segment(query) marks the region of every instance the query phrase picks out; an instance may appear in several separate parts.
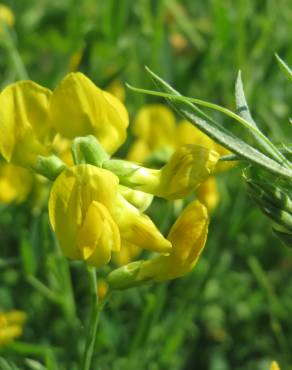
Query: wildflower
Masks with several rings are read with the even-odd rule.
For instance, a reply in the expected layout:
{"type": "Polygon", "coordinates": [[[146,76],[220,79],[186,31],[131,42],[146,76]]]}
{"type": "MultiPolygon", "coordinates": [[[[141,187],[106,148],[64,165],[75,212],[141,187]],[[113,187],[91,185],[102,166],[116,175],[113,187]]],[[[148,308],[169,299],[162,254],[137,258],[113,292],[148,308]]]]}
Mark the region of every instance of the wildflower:
{"type": "Polygon", "coordinates": [[[6,312],[0,312],[0,346],[7,344],[14,339],[22,335],[23,327],[24,324],[27,318],[26,314],[22,311],[14,310],[6,312]]]}
{"type": "Polygon", "coordinates": [[[20,203],[26,199],[28,195],[31,190],[33,183],[33,174],[28,170],[24,168],[20,167],[4,162],[0,162],[0,203],[9,203],[13,202],[20,203]]]}
{"type": "Polygon", "coordinates": [[[1,109],[0,122],[0,152],[6,161],[14,163],[23,166],[32,166],[36,163],[37,155],[47,155],[49,140],[52,130],[48,118],[49,102],[51,95],[51,91],[31,81],[21,81],[8,86],[0,93],[0,105],[1,109]]]}
{"type": "Polygon", "coordinates": [[[10,27],[13,27],[15,22],[14,15],[10,8],[3,4],[0,4],[0,35],[1,33],[1,24],[2,22],[10,27]]]}
{"type": "Polygon", "coordinates": [[[126,137],[126,129],[128,125],[128,114],[123,104],[115,97],[109,93],[98,88],[84,75],[78,72],[68,74],[60,83],[54,91],[50,103],[50,119],[56,131],[66,138],[71,139],[81,136],[92,135],[98,138],[101,144],[108,153],[113,153],[124,141],[126,137]]]}
{"type": "Polygon", "coordinates": [[[271,365],[270,370],[280,370],[280,368],[277,362],[276,361],[272,361],[271,365]]]}
{"type": "Polygon", "coordinates": [[[193,191],[203,182],[207,179],[215,167],[219,156],[216,152],[197,145],[186,145],[180,147],[173,154],[166,165],[161,170],[153,169],[148,169],[135,164],[120,160],[111,160],[104,163],[105,168],[113,171],[118,175],[122,184],[144,192],[168,199],[179,199],[184,197],[193,191]]]}
{"type": "Polygon", "coordinates": [[[61,173],[52,186],[49,202],[49,211],[50,221],[65,255],[71,259],[84,260],[88,264],[98,267],[110,261],[112,252],[118,252],[123,245],[128,244],[136,245],[142,248],[168,254],[171,249],[171,243],[163,237],[152,222],[149,217],[140,213],[136,208],[126,201],[118,191],[118,179],[112,172],[87,164],[81,164],[65,170],[61,173]]]}
{"type": "MultiPolygon", "coordinates": [[[[167,146],[173,147],[175,144],[175,134],[176,126],[175,117],[170,109],[162,105],[158,104],[154,104],[145,107],[140,110],[137,115],[135,119],[132,131],[135,137],[142,140],[149,148],[150,152],[157,149],[167,146]]],[[[130,160],[136,161],[136,159],[129,157],[130,160]]]]}
{"type": "Polygon", "coordinates": [[[207,238],[209,219],[206,207],[196,200],[188,205],[172,227],[168,235],[168,239],[172,244],[173,247],[171,253],[167,256],[161,255],[149,260],[133,262],[125,266],[118,268],[109,274],[108,280],[112,288],[117,289],[121,289],[126,288],[150,281],[164,281],[176,278],[184,275],[194,267],[204,247],[207,238]]]}
{"type": "Polygon", "coordinates": [[[1,114],[0,119],[0,153],[6,161],[23,166],[34,167],[39,156],[45,156],[52,153],[52,142],[57,132],[67,139],[72,139],[79,136],[92,135],[96,137],[107,152],[112,153],[122,144],[126,137],[126,130],[128,123],[128,114],[123,104],[111,94],[98,88],[82,73],[69,73],[53,92],[31,81],[22,81],[9,85],[1,92],[0,97],[1,114]]]}
{"type": "MultiPolygon", "coordinates": [[[[150,160],[156,160],[159,162],[165,163],[174,152],[180,147],[188,144],[201,146],[217,153],[221,156],[229,153],[226,149],[216,143],[190,123],[186,121],[180,121],[177,126],[175,122],[175,117],[171,110],[162,105],[155,104],[146,106],[139,111],[134,122],[133,133],[137,138],[130,149],[128,155],[128,159],[139,163],[144,163],[150,160]]],[[[214,209],[218,201],[218,193],[215,180],[211,180],[205,187],[202,183],[202,189],[198,188],[197,193],[200,194],[200,198],[210,211],[214,209]]],[[[230,167],[230,163],[228,165],[217,162],[216,167],[216,171],[224,170],[230,167]]]]}

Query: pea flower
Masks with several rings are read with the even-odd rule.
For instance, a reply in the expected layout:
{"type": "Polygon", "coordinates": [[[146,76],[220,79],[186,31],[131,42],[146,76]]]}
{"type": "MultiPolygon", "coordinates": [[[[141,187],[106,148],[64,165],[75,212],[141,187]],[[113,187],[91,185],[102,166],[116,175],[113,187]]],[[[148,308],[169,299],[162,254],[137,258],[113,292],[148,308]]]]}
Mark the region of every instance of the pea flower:
{"type": "Polygon", "coordinates": [[[14,339],[22,335],[23,327],[24,324],[27,318],[26,314],[22,311],[14,310],[6,312],[0,312],[0,346],[7,344],[13,340],[14,339]]]}
{"type": "Polygon", "coordinates": [[[0,204],[3,203],[5,204],[13,202],[20,203],[26,199],[28,195],[31,190],[33,182],[33,174],[27,169],[4,162],[0,162],[0,204]]]}
{"type": "Polygon", "coordinates": [[[111,154],[123,143],[126,137],[126,129],[128,125],[128,114],[123,104],[115,97],[109,93],[98,88],[93,82],[80,72],[68,74],[59,84],[54,91],[50,103],[50,120],[56,131],[66,138],[71,139],[75,137],[90,135],[97,137],[99,141],[106,151],[111,154]]]}
{"type": "Polygon", "coordinates": [[[183,212],[172,227],[168,235],[168,239],[171,243],[173,247],[171,253],[167,256],[160,255],[152,259],[133,262],[117,269],[110,273],[108,277],[108,281],[113,289],[122,289],[141,284],[145,282],[156,282],[170,280],[184,275],[192,270],[198,260],[206,241],[208,230],[209,219],[206,207],[196,200],[187,206],[183,212]]]}
{"type": "Polygon", "coordinates": [[[48,154],[48,146],[52,129],[48,119],[49,102],[51,95],[51,91],[31,81],[21,81],[8,86],[0,93],[0,105],[1,109],[0,122],[0,152],[6,161],[14,163],[23,166],[31,166],[35,165],[37,156],[48,154]]]}
{"type": "Polygon", "coordinates": [[[173,154],[165,166],[161,170],[145,168],[130,162],[119,160],[111,160],[104,162],[104,167],[114,172],[119,176],[121,183],[134,189],[138,190],[168,199],[179,199],[184,197],[192,192],[209,177],[216,165],[219,156],[216,152],[197,145],[185,145],[178,148],[173,154]]]}
{"type": "MultiPolygon", "coordinates": [[[[138,112],[132,128],[133,133],[136,139],[129,151],[127,158],[132,161],[140,163],[144,163],[152,159],[158,160],[158,162],[167,162],[168,158],[180,147],[186,145],[198,145],[216,152],[221,156],[229,153],[226,149],[216,143],[190,123],[186,121],[182,121],[176,124],[175,117],[171,110],[165,106],[160,104],[152,104],[144,107],[138,112]]],[[[207,184],[202,183],[202,189],[199,187],[197,191],[198,197],[207,207],[211,211],[215,208],[219,198],[215,180],[210,178],[206,178],[207,184]]],[[[230,168],[230,164],[221,163],[217,162],[216,167],[216,172],[230,168]]]]}
{"type": "Polygon", "coordinates": [[[108,92],[97,88],[83,73],[69,73],[60,83],[53,92],[31,81],[21,81],[8,86],[0,93],[0,105],[1,109],[0,122],[0,153],[6,161],[26,167],[35,167],[39,156],[46,156],[52,153],[52,145],[54,137],[58,133],[65,139],[72,139],[79,136],[94,135],[108,153],[113,153],[124,141],[126,137],[126,129],[128,125],[128,114],[123,104],[115,97],[108,92]]]}
{"type": "Polygon", "coordinates": [[[118,178],[110,171],[87,164],[80,164],[64,170],[55,181],[52,187],[49,202],[49,215],[51,224],[65,255],[71,259],[84,260],[87,264],[98,267],[110,261],[112,252],[117,252],[126,245],[134,245],[149,250],[167,254],[171,249],[171,243],[163,237],[149,218],[129,203],[118,191],[118,178]]]}

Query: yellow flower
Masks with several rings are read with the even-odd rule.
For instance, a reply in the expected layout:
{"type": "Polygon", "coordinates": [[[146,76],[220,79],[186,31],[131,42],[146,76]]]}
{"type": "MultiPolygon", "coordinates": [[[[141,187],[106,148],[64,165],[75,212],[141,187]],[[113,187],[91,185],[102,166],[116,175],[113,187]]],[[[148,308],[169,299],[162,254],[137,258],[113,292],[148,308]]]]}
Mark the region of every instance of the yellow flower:
{"type": "Polygon", "coordinates": [[[277,362],[276,361],[272,361],[271,365],[270,370],[280,370],[280,368],[277,362]]]}
{"type": "Polygon", "coordinates": [[[163,237],[149,218],[141,214],[136,208],[126,201],[118,191],[118,179],[112,172],[87,164],[82,164],[64,170],[55,181],[52,187],[49,202],[49,211],[50,221],[65,255],[71,259],[84,260],[88,264],[98,267],[109,262],[113,251],[117,253],[124,244],[132,244],[147,249],[164,253],[168,253],[171,249],[171,243],[163,237]]]}
{"type": "Polygon", "coordinates": [[[210,176],[207,180],[200,185],[196,192],[196,194],[201,203],[203,203],[207,208],[209,212],[212,212],[216,207],[218,203],[219,199],[219,194],[214,176],[210,176]]]}
{"type": "Polygon", "coordinates": [[[70,139],[80,136],[93,135],[97,137],[101,144],[108,153],[113,153],[124,141],[126,137],[126,131],[128,124],[128,114],[123,104],[115,97],[109,93],[98,88],[84,75],[78,72],[69,74],[62,80],[53,93],[50,104],[50,116],[52,124],[59,133],[64,137],[70,139]]]}
{"type": "Polygon", "coordinates": [[[216,165],[219,156],[215,151],[196,145],[185,145],[178,148],[173,154],[165,166],[161,170],[153,169],[149,169],[130,162],[119,160],[110,160],[103,163],[104,167],[116,173],[119,177],[122,184],[129,186],[136,190],[138,190],[168,199],[180,199],[190,194],[202,183],[209,177],[216,165]]]}
{"type": "Polygon", "coordinates": [[[122,266],[126,265],[134,260],[142,253],[142,249],[136,245],[124,243],[119,253],[115,255],[114,260],[115,261],[117,265],[122,266]]]}
{"type": "Polygon", "coordinates": [[[0,95],[0,105],[1,109],[0,122],[0,152],[7,161],[24,166],[34,166],[38,154],[42,155],[47,154],[48,150],[47,144],[52,131],[48,119],[49,100],[51,95],[51,91],[31,81],[22,81],[10,85],[3,90],[0,95]]]}
{"type": "Polygon", "coordinates": [[[141,212],[144,212],[151,204],[153,199],[153,195],[138,190],[134,190],[125,186],[119,185],[119,191],[122,196],[130,203],[141,212]]]}
{"type": "Polygon", "coordinates": [[[172,244],[173,247],[171,253],[167,256],[159,256],[147,261],[136,261],[115,270],[109,275],[108,280],[113,289],[121,289],[133,286],[149,281],[163,281],[173,279],[184,275],[190,271],[195,265],[204,247],[207,237],[209,220],[207,208],[198,201],[192,201],[185,209],[173,226],[169,232],[168,239],[172,244]]]}
{"type": "MultiPolygon", "coordinates": [[[[177,145],[194,144],[203,146],[207,148],[215,150],[220,156],[224,156],[232,153],[230,151],[214,141],[188,121],[180,121],[177,127],[176,133],[177,141],[177,145]]],[[[216,167],[216,171],[222,171],[230,169],[234,164],[234,162],[218,162],[216,167]]]]}
{"type": "MultiPolygon", "coordinates": [[[[159,104],[155,104],[146,106],[139,111],[135,119],[133,127],[133,133],[135,137],[144,141],[147,145],[151,151],[167,146],[173,147],[175,144],[175,132],[176,126],[175,121],[175,117],[172,112],[172,111],[163,105],[159,104]]],[[[128,158],[134,161],[136,161],[135,158],[128,158]]]]}
{"type": "Polygon", "coordinates": [[[188,205],[172,227],[167,238],[173,245],[172,253],[168,256],[160,256],[152,260],[145,262],[145,265],[140,269],[141,278],[145,279],[150,277],[155,281],[162,281],[176,278],[184,275],[192,269],[195,265],[205,245],[207,237],[209,220],[207,209],[198,201],[194,201],[188,205]]]}
{"type": "Polygon", "coordinates": [[[72,144],[71,140],[64,138],[59,134],[57,134],[54,139],[52,144],[52,148],[58,157],[69,166],[73,165],[73,161],[71,151],[71,144],[72,144]]]}
{"type": "Polygon", "coordinates": [[[0,312],[0,346],[4,345],[8,343],[14,339],[20,336],[21,336],[23,330],[23,326],[27,318],[26,314],[22,311],[12,310],[13,311],[5,312],[0,312]]]}
{"type": "Polygon", "coordinates": [[[161,181],[157,195],[163,196],[168,199],[176,199],[183,198],[188,195],[193,191],[201,184],[206,181],[214,169],[219,158],[218,153],[198,145],[184,145],[174,152],[168,163],[161,169],[161,181]]]}
{"type": "Polygon", "coordinates": [[[25,200],[31,190],[33,182],[33,174],[28,170],[24,168],[16,166],[15,165],[3,162],[0,162],[0,203],[7,203],[14,202],[19,203],[25,200]]]}
{"type": "MultiPolygon", "coordinates": [[[[0,22],[4,22],[7,25],[11,27],[13,27],[15,22],[14,15],[10,8],[3,4],[0,4],[0,22]]],[[[0,35],[1,33],[1,24],[0,26],[0,35]]]]}
{"type": "MultiPolygon", "coordinates": [[[[216,143],[188,121],[181,121],[176,125],[174,116],[171,110],[163,105],[155,104],[146,106],[139,111],[133,125],[133,133],[136,139],[130,148],[127,158],[132,161],[143,163],[152,157],[158,160],[166,161],[168,156],[182,146],[190,144],[194,145],[198,145],[210,150],[217,152],[220,156],[230,154],[228,150],[216,143]]],[[[219,196],[215,180],[208,179],[208,183],[201,185],[197,192],[198,198],[207,206],[209,210],[213,210],[217,204],[219,196]]],[[[228,170],[232,165],[232,162],[217,162],[216,167],[216,171],[228,170]]]]}

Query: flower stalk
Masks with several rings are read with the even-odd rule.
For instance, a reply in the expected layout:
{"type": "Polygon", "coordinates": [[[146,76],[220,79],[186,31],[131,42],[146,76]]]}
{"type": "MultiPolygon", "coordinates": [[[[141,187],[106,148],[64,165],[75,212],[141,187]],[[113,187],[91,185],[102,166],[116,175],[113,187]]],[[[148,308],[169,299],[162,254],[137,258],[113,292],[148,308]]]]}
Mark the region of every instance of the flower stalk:
{"type": "Polygon", "coordinates": [[[81,366],[81,370],[90,370],[91,368],[95,346],[96,339],[97,333],[97,329],[101,312],[106,302],[107,298],[110,295],[108,294],[101,300],[99,300],[98,294],[96,273],[96,269],[93,267],[88,267],[88,275],[90,287],[91,299],[91,310],[90,317],[87,329],[87,334],[84,352],[81,366]]]}

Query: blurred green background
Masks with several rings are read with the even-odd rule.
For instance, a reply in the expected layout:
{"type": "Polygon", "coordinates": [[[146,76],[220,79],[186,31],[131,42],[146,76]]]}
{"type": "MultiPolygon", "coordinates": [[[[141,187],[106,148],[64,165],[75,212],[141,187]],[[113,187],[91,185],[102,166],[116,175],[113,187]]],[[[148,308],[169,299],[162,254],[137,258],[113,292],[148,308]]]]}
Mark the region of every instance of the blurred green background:
{"type": "MultiPolygon", "coordinates": [[[[260,127],[277,143],[289,142],[288,119],[292,92],[288,82],[281,72],[274,58],[275,51],[291,66],[292,5],[290,0],[207,0],[203,1],[145,0],[134,1],[128,0],[16,0],[1,2],[12,8],[15,18],[10,41],[16,46],[18,55],[7,49],[0,33],[0,83],[2,87],[23,77],[16,63],[20,57],[31,79],[52,89],[70,70],[79,70],[86,74],[100,87],[106,88],[115,80],[146,88],[154,87],[144,68],[145,64],[184,94],[217,103],[234,110],[234,83],[238,69],[242,70],[246,93],[253,114],[260,127]]],[[[268,370],[271,360],[276,359],[284,370],[292,369],[292,253],[273,236],[270,224],[248,198],[242,179],[241,167],[218,175],[220,202],[212,217],[207,246],[195,270],[185,277],[171,282],[137,288],[114,294],[102,315],[97,339],[94,369],[111,370],[162,370],[166,369],[201,370],[268,370]]],[[[28,313],[28,321],[20,341],[0,350],[0,369],[78,369],[78,360],[83,348],[90,296],[84,268],[77,263],[68,263],[59,251],[49,227],[46,205],[32,210],[33,194],[27,201],[20,205],[0,205],[0,310],[21,309],[28,313]]],[[[156,202],[149,212],[160,228],[167,229],[173,220],[174,212],[166,202],[156,202]]],[[[159,100],[126,90],[126,105],[132,118],[144,104],[159,100]]],[[[120,153],[124,154],[131,141],[130,137],[120,153]]],[[[107,267],[99,273],[102,278],[109,271],[107,267]]],[[[225,125],[235,124],[220,116],[225,125]]]]}

